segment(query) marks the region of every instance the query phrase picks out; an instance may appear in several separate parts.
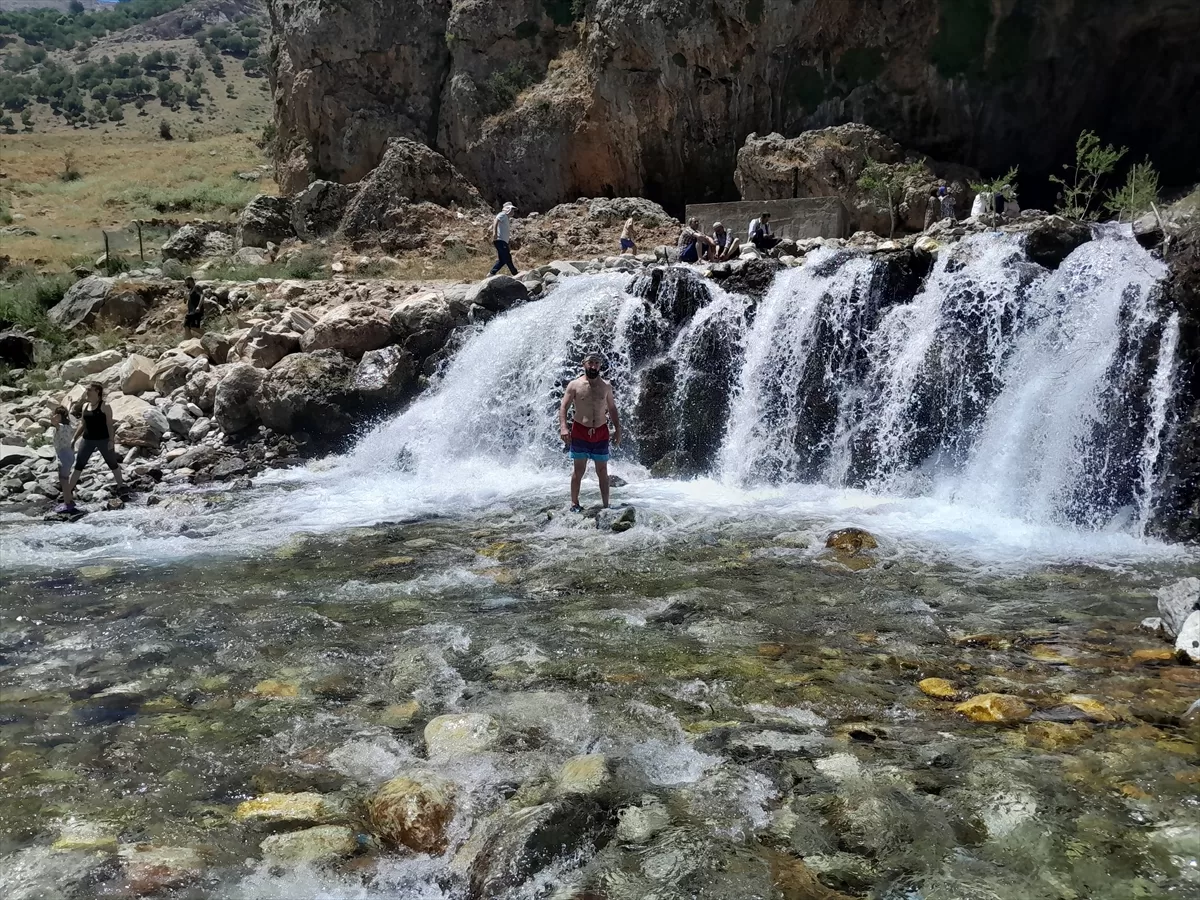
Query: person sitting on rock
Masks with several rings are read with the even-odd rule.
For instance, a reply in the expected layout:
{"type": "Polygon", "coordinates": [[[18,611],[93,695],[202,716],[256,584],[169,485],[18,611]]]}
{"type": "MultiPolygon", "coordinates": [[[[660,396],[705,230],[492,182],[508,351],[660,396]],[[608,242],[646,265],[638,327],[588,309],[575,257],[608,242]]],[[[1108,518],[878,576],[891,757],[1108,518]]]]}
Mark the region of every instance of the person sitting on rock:
{"type": "Polygon", "coordinates": [[[579,500],[580,489],[589,459],[593,462],[597,475],[603,507],[608,509],[610,501],[608,467],[610,446],[619,447],[621,439],[621,427],[614,394],[610,383],[599,376],[605,362],[599,353],[590,353],[583,359],[583,375],[573,380],[567,386],[559,410],[560,438],[568,445],[573,464],[571,483],[571,509],[575,512],[582,512],[579,500]],[[567,411],[573,406],[573,422],[569,428],[567,422],[567,411]]]}
{"type": "Polygon", "coordinates": [[[189,276],[185,279],[185,285],[188,291],[187,304],[187,309],[184,320],[185,335],[192,336],[193,330],[201,330],[203,317],[202,290],[196,283],[193,277],[189,276]]]}
{"type": "Polygon", "coordinates": [[[700,223],[698,218],[692,217],[682,229],[679,240],[679,260],[683,263],[696,263],[703,259],[712,258],[716,248],[711,239],[700,231],[700,223]]]}
{"type": "Polygon", "coordinates": [[[631,217],[625,221],[619,240],[621,255],[636,255],[637,253],[635,240],[634,219],[631,217]]]}
{"type": "Polygon", "coordinates": [[[781,241],[771,233],[770,220],[771,216],[769,212],[763,212],[759,217],[751,221],[748,231],[749,239],[759,251],[766,253],[773,249],[781,241]]]}
{"type": "Polygon", "coordinates": [[[740,252],[740,242],[729,233],[720,221],[713,224],[714,260],[719,261],[726,261],[736,258],[740,252]]]}
{"type": "Polygon", "coordinates": [[[497,261],[489,272],[489,277],[497,274],[506,265],[513,276],[517,275],[518,271],[513,262],[510,251],[511,215],[516,209],[511,202],[506,202],[500,213],[495,216],[491,228],[491,237],[497,253],[497,261]]]}
{"type": "MultiPolygon", "coordinates": [[[[118,491],[124,488],[120,465],[121,461],[115,450],[115,427],[111,407],[103,401],[103,388],[101,384],[94,382],[87,386],[81,420],[75,434],[78,450],[73,472],[68,485],[67,495],[73,498],[75,489],[83,471],[94,452],[99,452],[114,475],[118,491]]],[[[73,505],[63,511],[69,512],[73,510],[73,505]]]]}

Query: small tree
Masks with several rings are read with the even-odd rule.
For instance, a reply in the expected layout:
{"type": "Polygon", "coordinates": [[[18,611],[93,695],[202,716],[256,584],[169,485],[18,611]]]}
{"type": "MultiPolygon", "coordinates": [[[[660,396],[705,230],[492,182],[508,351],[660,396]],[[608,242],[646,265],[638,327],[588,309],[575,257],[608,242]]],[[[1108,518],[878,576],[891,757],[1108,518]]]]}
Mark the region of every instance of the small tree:
{"type": "Polygon", "coordinates": [[[926,174],[925,167],[920,163],[884,164],[867,157],[863,171],[857,182],[859,188],[865,191],[879,205],[887,207],[890,218],[890,237],[895,235],[897,209],[904,198],[907,183],[912,179],[919,178],[926,174]]]}
{"type": "Polygon", "coordinates": [[[1069,181],[1057,176],[1050,176],[1051,182],[1060,186],[1061,190],[1057,211],[1065,217],[1080,220],[1096,219],[1098,214],[1092,208],[1101,179],[1113,172],[1116,166],[1128,151],[1128,147],[1117,150],[1113,145],[1102,145],[1099,137],[1093,132],[1085,129],[1077,140],[1075,165],[1064,164],[1063,168],[1068,174],[1069,181]]]}
{"type": "Polygon", "coordinates": [[[169,123],[164,119],[160,120],[159,129],[160,138],[168,141],[173,140],[173,135],[169,123]]]}
{"type": "MultiPolygon", "coordinates": [[[[1019,167],[1013,167],[1001,177],[992,181],[971,182],[970,187],[977,194],[990,194],[993,198],[993,202],[996,196],[1001,196],[1007,201],[1015,200],[1017,193],[1017,182],[1019,167]]],[[[995,208],[994,203],[990,212],[993,228],[995,225],[995,208]]]]}
{"type": "Polygon", "coordinates": [[[1118,221],[1131,221],[1153,209],[1159,198],[1159,175],[1147,156],[1143,163],[1133,165],[1128,172],[1125,184],[1119,190],[1108,193],[1105,207],[1109,212],[1117,216],[1118,221]]]}
{"type": "Polygon", "coordinates": [[[76,165],[75,153],[69,149],[63,153],[63,169],[59,176],[61,181],[66,182],[72,182],[78,180],[82,177],[76,165]]]}

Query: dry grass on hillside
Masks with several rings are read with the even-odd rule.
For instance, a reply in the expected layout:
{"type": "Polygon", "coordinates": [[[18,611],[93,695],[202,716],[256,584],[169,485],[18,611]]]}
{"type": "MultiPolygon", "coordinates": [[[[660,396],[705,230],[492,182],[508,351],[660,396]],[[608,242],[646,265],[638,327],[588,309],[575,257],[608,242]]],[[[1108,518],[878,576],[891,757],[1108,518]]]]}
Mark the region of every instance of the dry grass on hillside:
{"type": "Polygon", "coordinates": [[[170,142],[131,130],[107,134],[68,132],[6,135],[0,170],[7,175],[0,187],[10,201],[12,214],[25,216],[16,223],[37,231],[35,236],[3,235],[0,251],[15,263],[28,261],[47,269],[61,268],[80,256],[96,257],[103,249],[102,230],[120,230],[136,219],[164,218],[228,220],[258,193],[276,193],[273,181],[265,173],[261,182],[238,180],[237,173],[253,170],[267,161],[249,134],[228,134],[189,142],[178,137],[170,142]],[[71,152],[78,179],[63,180],[66,154],[71,152]]]}

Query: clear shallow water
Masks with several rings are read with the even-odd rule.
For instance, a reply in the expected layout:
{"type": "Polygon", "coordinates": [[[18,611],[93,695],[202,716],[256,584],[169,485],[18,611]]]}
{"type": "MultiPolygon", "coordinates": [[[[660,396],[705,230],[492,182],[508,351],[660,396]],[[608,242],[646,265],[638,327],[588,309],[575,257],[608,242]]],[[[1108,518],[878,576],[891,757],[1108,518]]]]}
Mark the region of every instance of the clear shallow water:
{"type": "Polygon", "coordinates": [[[996,271],[1015,247],[979,240],[957,270],[936,273],[915,305],[866,322],[847,301],[874,285],[874,264],[820,256],[821,270],[789,274],[751,323],[744,300],[718,292],[681,327],[628,293],[624,276],[570,280],[549,299],[503,316],[466,343],[436,389],[340,457],[262,477],[250,492],[186,491],[159,504],[50,527],[13,510],[0,514],[5,597],[0,616],[0,895],[37,896],[85,871],[77,897],[123,892],[122,867],[50,846],[65,830],[86,822],[124,848],[140,842],[199,850],[204,872],[177,896],[474,900],[481,895],[465,855],[472,835],[504,810],[545,800],[558,767],[577,754],[604,753],[613,779],[596,801],[606,824],[594,844],[541,861],[511,893],[515,898],[791,898],[815,871],[843,894],[901,900],[1200,897],[1193,843],[1200,844],[1198,731],[1180,718],[1200,693],[1198,670],[1143,654],[1166,645],[1136,629],[1160,586],[1200,570],[1195,553],[1138,537],[1153,491],[1175,334],[1148,321],[1153,272],[1136,269],[1128,242],[1090,248],[1055,277],[1027,282],[996,271]],[[676,359],[682,396],[714,376],[703,360],[715,345],[746,364],[730,382],[730,411],[710,477],[654,480],[626,454],[615,461],[616,501],[636,507],[638,526],[617,536],[563,511],[568,466],[554,435],[555,392],[583,350],[603,346],[626,409],[649,359],[676,359]],[[307,789],[346,799],[360,852],[321,871],[262,862],[263,831],[233,820],[237,803],[264,792],[307,789]],[[1109,440],[1102,428],[1123,366],[1096,364],[1069,396],[1050,388],[1061,377],[1061,340],[1118,348],[1122,321],[1141,323],[1135,337],[1158,352],[1143,416],[1121,435],[1133,462],[1098,492],[1080,458],[1109,440]],[[360,803],[389,777],[431,767],[458,787],[445,856],[381,849],[370,839],[360,803]],[[493,715],[504,737],[498,747],[447,762],[428,758],[422,728],[437,714],[466,711],[493,715]],[[1023,698],[1033,719],[1009,726],[975,724],[915,687],[926,676],[949,679],[961,697],[994,691],[1023,698]],[[802,394],[777,389],[830,334],[866,341],[868,369],[827,367],[802,394]],[[865,527],[880,539],[865,569],[855,572],[824,553],[825,534],[843,526],[865,527]],[[615,815],[630,806],[663,807],[663,831],[642,841],[616,838],[615,815]],[[951,429],[917,440],[911,393],[929,383],[951,429]],[[815,383],[841,392],[825,431],[806,421],[815,383]],[[851,487],[862,433],[882,448],[866,490],[851,487]],[[1086,316],[1080,302],[1115,270],[1124,279],[1086,316]],[[824,455],[793,452],[805,427],[824,455]],[[1055,430],[1038,418],[1059,409],[1071,428],[1055,430]],[[965,325],[983,314],[984,354],[965,325]],[[416,701],[403,722],[392,707],[416,701]],[[1015,328],[1013,306],[1031,313],[1015,328]]]}

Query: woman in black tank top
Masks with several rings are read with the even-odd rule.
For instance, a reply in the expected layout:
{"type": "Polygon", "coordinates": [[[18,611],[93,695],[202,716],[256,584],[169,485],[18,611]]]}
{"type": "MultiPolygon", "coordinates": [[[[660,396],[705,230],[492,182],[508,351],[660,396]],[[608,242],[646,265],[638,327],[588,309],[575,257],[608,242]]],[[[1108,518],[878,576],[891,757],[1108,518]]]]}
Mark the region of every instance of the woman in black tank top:
{"type": "Polygon", "coordinates": [[[118,490],[124,486],[120,468],[120,459],[115,450],[115,429],[112,419],[111,408],[103,402],[103,386],[97,383],[87,385],[85,403],[76,435],[78,449],[74,469],[64,496],[64,511],[74,510],[73,498],[76,485],[91,456],[98,452],[114,474],[118,490]]]}

